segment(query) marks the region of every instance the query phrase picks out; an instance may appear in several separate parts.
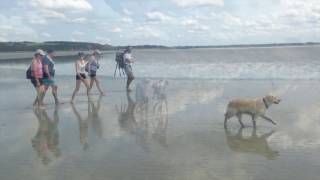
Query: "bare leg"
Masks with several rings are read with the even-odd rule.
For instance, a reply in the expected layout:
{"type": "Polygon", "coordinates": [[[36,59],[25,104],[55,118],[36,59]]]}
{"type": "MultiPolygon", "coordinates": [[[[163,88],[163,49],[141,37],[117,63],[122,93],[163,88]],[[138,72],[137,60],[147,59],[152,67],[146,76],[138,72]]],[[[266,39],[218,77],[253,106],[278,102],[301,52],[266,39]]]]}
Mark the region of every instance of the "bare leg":
{"type": "Polygon", "coordinates": [[[71,103],[73,103],[76,93],[79,91],[80,87],[80,85],[81,81],[79,80],[77,80],[76,83],[76,87],[74,91],[72,96],[71,103]]]}
{"type": "Polygon", "coordinates": [[[94,79],[96,83],[96,85],[101,95],[105,95],[105,94],[100,86],[100,84],[99,80],[95,77],[94,79]]]}
{"type": "Polygon", "coordinates": [[[38,105],[39,108],[44,108],[42,98],[43,100],[44,88],[43,86],[40,86],[36,88],[37,92],[36,105],[38,105]]]}
{"type": "Polygon", "coordinates": [[[43,94],[41,98],[42,103],[44,99],[47,91],[49,88],[49,86],[45,86],[44,84],[44,89],[43,94]]]}
{"type": "Polygon", "coordinates": [[[91,77],[90,80],[90,91],[92,89],[94,82],[94,77],[91,77]]]}
{"type": "Polygon", "coordinates": [[[55,102],[56,105],[60,103],[59,102],[57,92],[58,86],[54,85],[50,87],[52,88],[52,94],[54,98],[55,102]]]}
{"type": "Polygon", "coordinates": [[[90,90],[90,86],[87,80],[85,79],[80,80],[83,82],[87,90],[87,95],[89,100],[90,99],[90,95],[89,94],[90,90]]]}
{"type": "Polygon", "coordinates": [[[38,89],[39,88],[35,87],[36,92],[36,96],[34,102],[33,101],[33,106],[36,106],[38,103],[38,89]]]}
{"type": "Polygon", "coordinates": [[[242,114],[240,113],[238,113],[237,116],[239,122],[242,128],[244,127],[244,125],[242,121],[242,114]]]}

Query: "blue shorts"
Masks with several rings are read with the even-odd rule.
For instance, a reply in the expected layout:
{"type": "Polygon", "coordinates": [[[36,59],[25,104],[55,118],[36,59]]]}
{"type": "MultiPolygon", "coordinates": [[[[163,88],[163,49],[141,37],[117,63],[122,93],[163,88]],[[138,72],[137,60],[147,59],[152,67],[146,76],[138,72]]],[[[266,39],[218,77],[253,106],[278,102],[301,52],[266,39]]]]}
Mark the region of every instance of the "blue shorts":
{"type": "Polygon", "coordinates": [[[46,78],[42,79],[44,85],[47,86],[54,86],[55,85],[54,78],[54,77],[49,78],[51,79],[46,78]]]}

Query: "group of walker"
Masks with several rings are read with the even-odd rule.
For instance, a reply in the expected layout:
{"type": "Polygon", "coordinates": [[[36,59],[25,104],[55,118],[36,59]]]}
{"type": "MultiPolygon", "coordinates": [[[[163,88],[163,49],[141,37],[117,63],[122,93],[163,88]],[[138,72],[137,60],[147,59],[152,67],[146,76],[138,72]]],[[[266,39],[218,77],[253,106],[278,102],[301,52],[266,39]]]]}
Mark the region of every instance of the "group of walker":
{"type": "MultiPolygon", "coordinates": [[[[36,97],[34,101],[33,105],[41,108],[45,108],[44,105],[43,100],[48,89],[51,87],[53,96],[55,101],[56,105],[60,104],[58,97],[58,87],[55,82],[55,63],[53,59],[56,53],[52,50],[47,50],[47,55],[42,49],[38,49],[35,53],[30,66],[27,72],[27,77],[31,82],[35,88],[37,93],[36,97]]],[[[81,52],[78,53],[79,59],[77,59],[75,63],[76,81],[76,86],[73,92],[72,97],[70,102],[73,103],[76,95],[80,88],[81,82],[85,85],[88,98],[90,99],[90,91],[95,83],[97,88],[102,96],[106,94],[102,89],[99,81],[97,77],[97,71],[100,67],[99,60],[102,54],[99,50],[94,50],[92,54],[86,56],[85,53],[81,52]],[[87,73],[90,78],[90,83],[88,82],[87,77],[87,73]]],[[[133,60],[131,53],[131,49],[132,48],[128,47],[124,50],[123,59],[125,66],[123,68],[127,76],[126,88],[129,93],[131,90],[129,87],[134,78],[132,70],[132,66],[133,60]]]]}

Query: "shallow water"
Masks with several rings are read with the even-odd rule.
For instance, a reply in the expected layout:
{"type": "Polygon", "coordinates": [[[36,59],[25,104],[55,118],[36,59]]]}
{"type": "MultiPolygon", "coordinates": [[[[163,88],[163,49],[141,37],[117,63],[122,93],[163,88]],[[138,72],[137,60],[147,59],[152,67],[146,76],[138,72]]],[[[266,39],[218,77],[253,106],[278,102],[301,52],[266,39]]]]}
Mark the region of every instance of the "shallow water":
{"type": "MultiPolygon", "coordinates": [[[[211,48],[197,49],[179,49],[161,50],[157,49],[141,50],[134,50],[133,55],[136,61],[133,67],[136,77],[145,78],[158,78],[199,79],[218,79],[222,80],[237,79],[263,80],[268,79],[287,79],[285,80],[299,79],[308,80],[313,79],[320,80],[320,46],[303,46],[299,47],[248,48],[237,48],[215,49],[211,48]]],[[[100,61],[101,67],[98,74],[109,77],[113,77],[115,68],[115,52],[107,52],[100,61]]],[[[56,58],[57,66],[56,71],[58,75],[75,75],[74,66],[74,61],[76,57],[60,57],[56,58]]],[[[31,60],[22,62],[18,60],[16,61],[1,63],[0,70],[8,69],[25,70],[31,60]]]]}
{"type": "MultiPolygon", "coordinates": [[[[318,93],[320,89],[319,81],[247,80],[177,80],[169,79],[167,90],[159,97],[148,94],[149,99],[148,104],[134,92],[128,96],[123,90],[125,80],[105,78],[101,81],[108,94],[100,99],[94,90],[93,102],[88,102],[83,88],[77,98],[74,106],[68,103],[61,105],[57,110],[52,103],[53,99],[49,94],[45,101],[49,103],[46,110],[32,109],[31,104],[34,94],[31,84],[23,80],[1,81],[0,96],[1,100],[0,137],[0,179],[6,180],[23,179],[70,179],[84,180],[89,179],[184,179],[233,179],[242,180],[255,179],[314,180],[319,178],[320,159],[318,155],[320,148],[319,118],[320,106],[318,93]],[[278,95],[283,100],[280,104],[271,107],[267,114],[279,123],[275,126],[259,119],[257,129],[253,130],[249,117],[244,117],[245,128],[241,129],[236,119],[231,119],[228,123],[228,129],[223,129],[223,116],[226,104],[231,99],[237,97],[260,97],[271,92],[278,95]]],[[[73,85],[73,77],[60,76],[58,80],[61,100],[65,102],[69,101],[73,85]]]]}
{"type": "Polygon", "coordinates": [[[100,98],[95,89],[93,93],[93,102],[88,102],[83,86],[73,107],[69,102],[75,84],[72,59],[67,58],[57,59],[57,77],[56,82],[59,86],[59,97],[64,104],[57,108],[53,105],[53,99],[49,93],[45,100],[48,104],[46,110],[34,109],[31,104],[35,95],[33,87],[23,76],[29,61],[20,61],[0,63],[0,176],[0,180],[75,179],[79,180],[94,179],[128,179],[133,180],[150,179],[161,180],[182,179],[206,179],[265,180],[270,179],[299,180],[303,179],[314,180],[319,179],[320,124],[319,73],[319,46],[309,47],[219,49],[159,50],[135,50],[134,55],[137,59],[134,69],[138,79],[133,83],[137,90],[128,95],[124,91],[125,79],[119,78],[113,79],[114,53],[104,55],[99,72],[103,87],[107,90],[107,96],[100,98]],[[250,117],[244,117],[245,128],[241,129],[236,119],[229,120],[227,130],[223,126],[223,116],[228,100],[240,97],[261,97],[270,93],[282,98],[281,104],[270,107],[267,115],[277,122],[276,126],[259,119],[257,129],[253,129],[250,117]],[[160,78],[169,81],[166,90],[153,91],[152,82],[156,82],[160,78]],[[142,78],[152,78],[148,85],[142,78]]]}

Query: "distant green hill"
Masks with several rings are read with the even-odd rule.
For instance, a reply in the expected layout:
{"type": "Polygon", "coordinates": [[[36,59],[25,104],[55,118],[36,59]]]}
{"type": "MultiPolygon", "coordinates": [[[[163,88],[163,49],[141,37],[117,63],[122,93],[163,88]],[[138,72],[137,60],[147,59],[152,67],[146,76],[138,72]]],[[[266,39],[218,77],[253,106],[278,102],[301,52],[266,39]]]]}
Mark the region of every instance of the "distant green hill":
{"type": "Polygon", "coordinates": [[[25,51],[33,51],[40,48],[45,50],[52,49],[58,51],[81,50],[84,50],[82,51],[89,50],[97,49],[104,50],[109,50],[114,49],[114,47],[108,44],[104,45],[96,43],[80,42],[57,41],[51,41],[49,42],[38,43],[34,42],[0,42],[0,52],[4,52],[25,51]]]}
{"type": "MultiPolygon", "coordinates": [[[[58,51],[86,51],[95,49],[106,50],[113,50],[122,49],[127,46],[113,46],[108,44],[104,44],[84,42],[57,41],[41,42],[43,43],[33,42],[29,42],[25,41],[23,42],[0,42],[0,52],[5,52],[28,51],[33,51],[40,48],[44,50],[52,49],[58,51]]],[[[268,47],[291,46],[295,46],[316,45],[320,45],[319,43],[313,42],[308,42],[304,43],[284,43],[262,44],[249,44],[229,45],[225,45],[203,46],[175,46],[171,47],[159,45],[139,45],[131,46],[135,49],[177,49],[200,48],[220,48],[253,47],[268,47]]]]}

